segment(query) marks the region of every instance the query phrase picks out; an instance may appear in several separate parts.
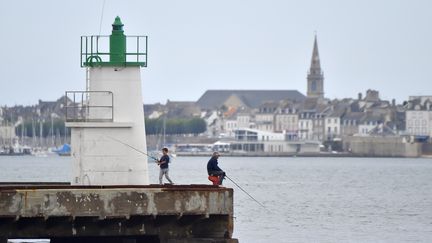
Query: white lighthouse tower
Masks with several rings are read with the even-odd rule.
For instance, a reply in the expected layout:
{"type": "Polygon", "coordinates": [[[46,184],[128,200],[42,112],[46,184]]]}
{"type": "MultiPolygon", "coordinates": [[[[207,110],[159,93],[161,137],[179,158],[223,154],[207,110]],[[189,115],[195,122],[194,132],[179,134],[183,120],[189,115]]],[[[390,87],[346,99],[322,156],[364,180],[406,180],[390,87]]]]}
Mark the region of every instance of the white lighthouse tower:
{"type": "Polygon", "coordinates": [[[66,92],[66,125],[71,128],[71,141],[73,164],[72,185],[148,185],[148,171],[143,104],[141,84],[140,68],[147,66],[147,36],[125,36],[123,32],[123,25],[119,17],[115,18],[111,36],[81,36],[81,66],[87,69],[87,84],[86,91],[74,91],[66,92]]]}

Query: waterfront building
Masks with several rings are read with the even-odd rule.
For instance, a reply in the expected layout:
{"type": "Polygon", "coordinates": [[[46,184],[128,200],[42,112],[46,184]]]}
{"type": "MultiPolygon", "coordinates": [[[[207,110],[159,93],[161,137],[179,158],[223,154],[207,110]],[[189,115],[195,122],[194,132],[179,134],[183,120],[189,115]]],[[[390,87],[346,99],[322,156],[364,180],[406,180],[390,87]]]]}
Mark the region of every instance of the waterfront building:
{"type": "Polygon", "coordinates": [[[342,116],[341,119],[341,137],[352,136],[357,135],[359,132],[359,127],[365,115],[365,113],[361,112],[349,112],[342,116]]]}
{"type": "Polygon", "coordinates": [[[255,123],[253,121],[254,115],[251,109],[244,109],[243,110],[237,111],[237,124],[238,128],[253,128],[255,127],[255,123]]]}
{"type": "Polygon", "coordinates": [[[358,134],[361,136],[369,136],[370,134],[378,125],[383,124],[383,118],[380,116],[375,115],[366,113],[365,115],[360,122],[359,126],[358,127],[358,134]]]}
{"type": "Polygon", "coordinates": [[[432,97],[428,96],[420,97],[419,95],[415,97],[411,97],[407,104],[406,119],[406,133],[410,135],[421,136],[427,136],[432,137],[432,97]]]}
{"type": "Polygon", "coordinates": [[[266,102],[261,105],[258,110],[255,114],[255,119],[256,129],[259,130],[263,131],[272,132],[274,131],[274,122],[275,114],[279,106],[279,102],[278,102],[272,101],[274,102],[266,102]]]}
{"type": "Polygon", "coordinates": [[[206,112],[204,116],[202,117],[205,121],[207,125],[206,131],[206,135],[210,137],[215,137],[219,136],[222,131],[223,126],[221,118],[216,110],[212,111],[206,112]]]}
{"type": "Polygon", "coordinates": [[[325,139],[329,141],[336,140],[341,138],[341,119],[345,112],[345,110],[338,107],[335,110],[334,106],[333,109],[324,119],[324,125],[325,129],[324,133],[325,139]]]}
{"type": "Polygon", "coordinates": [[[321,104],[317,106],[315,110],[315,114],[313,117],[313,140],[325,141],[325,119],[327,115],[331,112],[330,106],[321,104]]]}
{"type": "Polygon", "coordinates": [[[301,133],[304,134],[301,136],[305,137],[307,133],[308,135],[309,139],[322,141],[325,140],[324,133],[325,126],[324,125],[324,120],[327,115],[331,112],[331,106],[328,104],[319,103],[318,98],[308,98],[301,104],[301,108],[299,112],[299,119],[301,119],[308,122],[308,126],[304,123],[301,133]],[[311,125],[312,127],[312,132],[309,131],[311,125]],[[312,125],[309,123],[312,122],[312,125]]]}
{"type": "Polygon", "coordinates": [[[298,137],[298,105],[295,103],[286,100],[286,101],[281,102],[281,103],[276,112],[275,117],[275,127],[274,131],[277,132],[283,132],[287,134],[293,139],[298,137]]]}
{"type": "Polygon", "coordinates": [[[306,140],[314,139],[313,138],[314,117],[315,113],[310,111],[301,111],[299,114],[298,129],[298,133],[299,139],[306,140]]]}
{"type": "Polygon", "coordinates": [[[229,140],[230,148],[230,152],[237,153],[245,153],[261,155],[265,154],[274,155],[292,153],[315,153],[319,152],[320,148],[320,143],[316,141],[317,142],[308,142],[296,140],[292,140],[288,134],[284,133],[269,132],[252,129],[236,129],[235,132],[235,139],[230,141],[229,140]]]}
{"type": "Polygon", "coordinates": [[[225,126],[224,124],[225,132],[225,136],[228,137],[233,137],[234,135],[234,130],[238,129],[238,125],[237,116],[235,115],[228,117],[225,120],[224,118],[225,126]]]}

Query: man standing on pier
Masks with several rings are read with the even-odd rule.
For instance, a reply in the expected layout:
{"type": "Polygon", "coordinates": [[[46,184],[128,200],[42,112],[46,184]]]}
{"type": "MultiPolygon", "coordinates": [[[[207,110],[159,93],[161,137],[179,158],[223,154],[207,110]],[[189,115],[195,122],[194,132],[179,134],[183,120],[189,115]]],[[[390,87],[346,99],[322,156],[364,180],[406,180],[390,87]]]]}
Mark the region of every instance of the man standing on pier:
{"type": "Polygon", "coordinates": [[[173,183],[168,174],[169,170],[169,165],[170,159],[168,155],[168,150],[167,148],[163,148],[162,150],[163,156],[158,160],[158,164],[160,167],[159,182],[162,186],[163,182],[162,184],[163,175],[165,175],[166,179],[168,180],[170,184],[174,184],[173,183]]]}
{"type": "Polygon", "coordinates": [[[225,177],[225,172],[219,167],[218,166],[218,159],[220,155],[219,152],[214,152],[210,160],[208,161],[207,166],[208,175],[211,176],[215,176],[219,177],[219,180],[218,185],[222,185],[223,180],[225,177]]]}

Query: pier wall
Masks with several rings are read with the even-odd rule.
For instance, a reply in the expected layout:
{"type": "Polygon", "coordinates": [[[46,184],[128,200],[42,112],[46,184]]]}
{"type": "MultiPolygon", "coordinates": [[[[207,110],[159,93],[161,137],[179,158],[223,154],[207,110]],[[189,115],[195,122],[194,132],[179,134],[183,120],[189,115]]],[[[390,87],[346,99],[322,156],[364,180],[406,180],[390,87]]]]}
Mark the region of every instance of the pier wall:
{"type": "Polygon", "coordinates": [[[417,143],[410,143],[403,141],[403,138],[399,137],[346,137],[343,141],[344,151],[351,151],[354,155],[368,157],[418,157],[422,155],[422,151],[421,144],[417,143]]]}
{"type": "Polygon", "coordinates": [[[32,239],[45,238],[51,239],[53,243],[64,242],[78,242],[82,243],[91,242],[167,242],[171,243],[192,242],[239,242],[232,238],[233,228],[233,189],[215,186],[196,185],[186,186],[119,186],[91,187],[40,185],[35,187],[29,186],[10,186],[0,186],[0,239],[28,238],[32,239]]]}

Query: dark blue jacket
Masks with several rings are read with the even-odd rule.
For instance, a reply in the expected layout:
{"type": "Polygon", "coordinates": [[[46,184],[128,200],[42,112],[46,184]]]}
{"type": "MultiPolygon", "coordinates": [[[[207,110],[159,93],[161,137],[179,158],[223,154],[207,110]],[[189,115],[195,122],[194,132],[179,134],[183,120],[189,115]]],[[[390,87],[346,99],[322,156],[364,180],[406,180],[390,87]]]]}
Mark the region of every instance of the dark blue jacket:
{"type": "Polygon", "coordinates": [[[209,175],[210,175],[212,171],[223,171],[222,169],[218,167],[218,163],[217,158],[213,157],[208,161],[207,166],[207,170],[209,175]]]}
{"type": "Polygon", "coordinates": [[[159,162],[161,162],[165,161],[165,163],[161,164],[160,167],[161,169],[165,169],[169,167],[168,162],[169,164],[170,159],[168,155],[163,155],[159,160],[159,162]]]}

